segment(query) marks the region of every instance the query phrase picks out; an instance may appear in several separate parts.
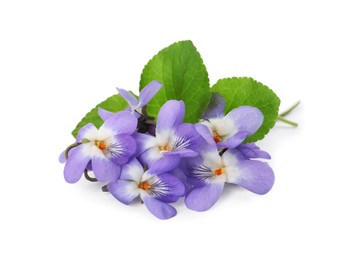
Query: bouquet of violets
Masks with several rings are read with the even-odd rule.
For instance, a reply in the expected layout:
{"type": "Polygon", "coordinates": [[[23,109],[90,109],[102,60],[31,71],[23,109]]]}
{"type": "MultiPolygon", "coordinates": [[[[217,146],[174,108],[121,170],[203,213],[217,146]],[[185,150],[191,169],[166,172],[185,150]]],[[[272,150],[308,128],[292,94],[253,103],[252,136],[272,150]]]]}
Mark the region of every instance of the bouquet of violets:
{"type": "Polygon", "coordinates": [[[274,183],[274,172],[268,164],[256,159],[270,159],[270,155],[256,146],[255,141],[262,139],[274,125],[277,119],[293,125],[297,124],[284,118],[294,107],[278,116],[280,100],[268,87],[250,78],[229,78],[220,80],[210,88],[207,71],[199,54],[191,41],[182,41],[165,48],[152,58],[145,67],[141,77],[139,96],[118,87],[118,94],[114,95],[98,105],[83,118],[72,133],[77,140],[60,155],[60,161],[65,163],[64,178],[69,183],[77,183],[83,175],[90,181],[103,183],[102,190],[110,193],[119,201],[127,205],[139,197],[149,211],[155,216],[161,219],[168,219],[176,215],[176,210],[171,204],[183,197],[187,208],[197,211],[205,211],[212,207],[221,196],[225,182],[237,185],[257,194],[265,194],[270,191],[274,183]]]}

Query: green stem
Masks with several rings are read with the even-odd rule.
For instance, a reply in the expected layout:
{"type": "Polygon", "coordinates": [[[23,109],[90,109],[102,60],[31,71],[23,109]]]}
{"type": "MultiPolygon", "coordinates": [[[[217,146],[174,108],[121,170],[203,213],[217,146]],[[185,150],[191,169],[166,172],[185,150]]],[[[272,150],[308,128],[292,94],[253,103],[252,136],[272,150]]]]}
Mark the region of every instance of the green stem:
{"type": "Polygon", "coordinates": [[[279,115],[277,119],[278,120],[293,126],[296,127],[298,126],[298,123],[291,121],[279,115]]]}
{"type": "Polygon", "coordinates": [[[69,152],[71,149],[76,147],[80,145],[82,143],[74,143],[70,145],[66,148],[65,153],[65,158],[68,159],[69,153],[69,152]]]}
{"type": "Polygon", "coordinates": [[[87,180],[91,182],[97,182],[97,179],[90,176],[89,177],[88,171],[86,168],[84,171],[84,175],[87,180]]]}
{"type": "Polygon", "coordinates": [[[280,117],[284,117],[294,110],[298,105],[299,107],[300,101],[299,101],[296,103],[291,107],[287,110],[280,114],[279,115],[280,117]]]}

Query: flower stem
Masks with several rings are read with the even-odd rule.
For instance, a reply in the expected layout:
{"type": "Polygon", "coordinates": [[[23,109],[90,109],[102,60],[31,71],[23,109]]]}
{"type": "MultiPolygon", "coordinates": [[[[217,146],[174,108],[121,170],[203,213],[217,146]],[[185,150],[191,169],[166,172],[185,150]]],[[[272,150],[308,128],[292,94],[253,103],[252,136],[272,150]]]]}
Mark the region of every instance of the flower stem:
{"type": "Polygon", "coordinates": [[[294,110],[298,105],[299,107],[300,101],[297,102],[291,107],[287,110],[283,112],[280,114],[279,115],[280,117],[284,117],[294,110]]]}
{"type": "Polygon", "coordinates": [[[277,119],[278,120],[293,126],[296,127],[298,126],[298,123],[291,121],[281,116],[278,116],[277,119]]]}
{"type": "Polygon", "coordinates": [[[297,102],[291,107],[287,110],[283,112],[278,115],[277,120],[281,121],[294,127],[297,127],[298,125],[298,123],[291,121],[285,118],[285,116],[292,112],[295,108],[299,106],[300,102],[299,100],[298,102],[297,102]]]}
{"type": "Polygon", "coordinates": [[[82,144],[80,143],[74,143],[70,145],[66,148],[65,153],[65,158],[68,159],[69,153],[69,151],[73,148],[77,147],[78,146],[82,144]]]}
{"type": "Polygon", "coordinates": [[[225,148],[223,149],[220,151],[219,152],[220,157],[221,156],[229,149],[225,148]]]}
{"type": "Polygon", "coordinates": [[[97,179],[89,176],[87,169],[84,170],[84,175],[87,180],[91,182],[97,182],[97,179]]]}

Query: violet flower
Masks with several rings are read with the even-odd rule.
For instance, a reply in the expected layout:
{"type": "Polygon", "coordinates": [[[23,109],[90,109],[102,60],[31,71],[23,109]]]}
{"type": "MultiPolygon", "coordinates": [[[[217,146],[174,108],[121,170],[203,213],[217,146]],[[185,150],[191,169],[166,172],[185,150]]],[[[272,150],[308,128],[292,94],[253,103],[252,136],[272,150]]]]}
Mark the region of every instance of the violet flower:
{"type": "Polygon", "coordinates": [[[201,137],[192,124],[187,123],[183,124],[182,122],[184,117],[185,110],[184,101],[168,100],[161,108],[158,114],[158,119],[156,125],[156,136],[146,135],[148,134],[135,134],[134,136],[137,143],[137,153],[142,161],[150,166],[160,159],[166,156],[174,156],[176,160],[185,157],[193,157],[198,154],[195,150],[198,145],[198,140],[202,139],[201,137]]]}
{"type": "Polygon", "coordinates": [[[226,116],[224,115],[225,101],[223,97],[218,93],[214,92],[208,107],[203,116],[204,120],[200,122],[208,127],[211,135],[212,135],[215,142],[219,148],[235,148],[239,145],[249,136],[256,132],[262,124],[264,118],[262,112],[255,107],[247,106],[241,106],[230,111],[226,116]]]}
{"type": "Polygon", "coordinates": [[[140,197],[149,211],[155,216],[160,219],[168,219],[176,215],[176,209],[167,203],[176,202],[185,192],[185,187],[179,179],[168,173],[177,166],[172,157],[164,159],[163,163],[154,164],[149,170],[145,171],[137,159],[133,159],[122,167],[120,179],[113,182],[109,183],[107,187],[109,192],[119,201],[127,205],[131,203],[135,198],[140,197]]]}
{"type": "Polygon", "coordinates": [[[131,134],[135,132],[137,125],[137,120],[129,111],[123,111],[110,116],[98,130],[91,122],[80,129],[76,139],[78,146],[70,150],[69,155],[64,168],[64,176],[66,181],[70,183],[75,183],[80,179],[85,169],[93,167],[92,169],[98,181],[104,182],[116,180],[119,176],[121,167],[120,166],[128,161],[133,154],[135,154],[136,148],[136,144],[131,134]]]}
{"type": "MultiPolygon", "coordinates": [[[[127,110],[133,113],[138,119],[140,116],[142,111],[141,110],[155,95],[161,88],[163,84],[157,81],[153,81],[143,88],[144,89],[140,92],[138,100],[131,92],[120,88],[117,88],[117,90],[122,97],[128,102],[129,106],[127,110]]],[[[98,112],[99,114],[102,119],[105,120],[114,113],[105,110],[99,107],[98,112]]]]}
{"type": "MultiPolygon", "coordinates": [[[[197,211],[205,211],[214,205],[220,197],[225,183],[229,183],[238,185],[248,190],[257,194],[265,194],[271,189],[274,183],[274,173],[267,163],[249,159],[236,149],[230,149],[219,152],[215,143],[211,137],[210,137],[201,149],[200,155],[187,162],[187,168],[185,172],[193,186],[186,194],[185,203],[188,208],[197,211]]],[[[199,126],[199,130],[204,133],[208,131],[204,126],[199,126]]]]}

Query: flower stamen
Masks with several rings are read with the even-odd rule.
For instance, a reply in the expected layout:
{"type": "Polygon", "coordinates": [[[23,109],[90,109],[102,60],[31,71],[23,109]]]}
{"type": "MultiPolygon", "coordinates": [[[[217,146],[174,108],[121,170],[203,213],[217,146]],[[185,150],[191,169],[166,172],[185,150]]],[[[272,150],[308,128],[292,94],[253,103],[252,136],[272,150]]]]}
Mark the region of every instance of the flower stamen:
{"type": "Polygon", "coordinates": [[[161,148],[160,146],[160,151],[171,152],[172,150],[172,148],[168,146],[162,146],[161,148]]]}
{"type": "Polygon", "coordinates": [[[213,138],[216,144],[217,143],[219,142],[222,141],[222,139],[220,135],[215,131],[213,133],[213,138]]]}
{"type": "Polygon", "coordinates": [[[95,144],[100,150],[104,150],[107,149],[107,145],[102,141],[97,141],[96,139],[95,144]]]}
{"type": "Polygon", "coordinates": [[[140,182],[138,186],[138,188],[147,191],[145,190],[149,190],[151,189],[151,185],[146,181],[142,181],[144,182],[140,182]]]}
{"type": "Polygon", "coordinates": [[[225,168],[218,168],[220,169],[216,169],[214,172],[214,174],[219,176],[220,175],[223,173],[224,169],[225,168]]]}

